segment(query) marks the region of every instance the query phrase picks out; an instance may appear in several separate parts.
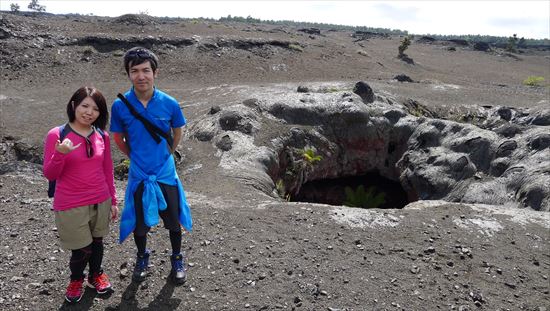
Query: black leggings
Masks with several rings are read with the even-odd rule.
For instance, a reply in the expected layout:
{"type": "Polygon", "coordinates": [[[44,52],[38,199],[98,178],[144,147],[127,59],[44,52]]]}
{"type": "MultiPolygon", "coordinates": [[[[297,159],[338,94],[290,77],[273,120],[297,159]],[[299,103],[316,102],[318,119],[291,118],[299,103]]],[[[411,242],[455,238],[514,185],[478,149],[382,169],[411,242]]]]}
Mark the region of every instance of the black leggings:
{"type": "Polygon", "coordinates": [[[92,253],[89,260],[89,270],[90,274],[96,273],[101,271],[102,260],[104,255],[103,238],[99,237],[99,238],[94,237],[91,245],[92,251],[92,253]]]}
{"type": "Polygon", "coordinates": [[[103,242],[103,238],[99,238],[94,238],[91,244],[83,248],[75,250],[72,250],[72,253],[69,264],[71,274],[70,276],[71,280],[79,280],[84,278],[84,270],[89,263],[89,270],[90,274],[96,273],[101,271],[101,267],[103,256],[104,251],[103,242]]]}
{"type": "MultiPolygon", "coordinates": [[[[170,242],[171,242],[172,250],[173,254],[179,254],[181,251],[182,238],[182,234],[181,230],[177,231],[175,231],[169,230],[170,242]]],[[[142,255],[145,254],[146,249],[147,237],[146,235],[142,236],[138,236],[134,231],[134,239],[136,246],[138,250],[138,255],[142,255]]]]}

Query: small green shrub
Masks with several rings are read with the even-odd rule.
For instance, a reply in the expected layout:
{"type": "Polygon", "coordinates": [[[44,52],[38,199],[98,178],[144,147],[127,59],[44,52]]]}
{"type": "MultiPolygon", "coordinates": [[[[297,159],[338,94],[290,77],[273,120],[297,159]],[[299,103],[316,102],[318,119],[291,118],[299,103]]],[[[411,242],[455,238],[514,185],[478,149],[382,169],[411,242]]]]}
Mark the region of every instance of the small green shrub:
{"type": "Polygon", "coordinates": [[[545,81],[544,77],[538,76],[530,76],[522,82],[524,83],[522,84],[529,86],[541,86],[541,84],[545,81]]]}
{"type": "Polygon", "coordinates": [[[343,203],[344,205],[352,207],[371,208],[377,208],[385,203],[385,193],[383,192],[376,193],[375,186],[369,187],[367,191],[364,190],[364,186],[360,184],[354,192],[350,187],[345,187],[346,199],[343,203]]]}
{"type": "Polygon", "coordinates": [[[128,175],[130,163],[130,161],[129,159],[125,159],[122,161],[114,167],[114,173],[115,177],[120,180],[124,180],[128,175]]]}
{"type": "Polygon", "coordinates": [[[407,35],[406,38],[405,36],[401,42],[400,46],[398,48],[398,57],[402,57],[405,55],[404,52],[409,46],[410,46],[411,42],[410,38],[407,35]]]}
{"type": "Polygon", "coordinates": [[[288,162],[284,172],[275,183],[275,187],[280,197],[284,198],[285,200],[290,201],[291,197],[297,195],[301,187],[307,179],[308,175],[313,171],[316,164],[323,159],[321,156],[317,154],[314,148],[306,146],[302,149],[291,147],[285,147],[286,158],[288,162]]]}
{"type": "Polygon", "coordinates": [[[349,89],[342,88],[344,89],[340,89],[336,87],[332,86],[333,87],[323,87],[318,90],[319,93],[334,93],[342,91],[346,91],[349,89]]]}
{"type": "Polygon", "coordinates": [[[288,47],[289,49],[294,50],[299,52],[303,52],[303,48],[299,45],[295,44],[289,44],[288,47]]]}
{"type": "Polygon", "coordinates": [[[513,34],[513,36],[511,37],[509,37],[508,42],[506,46],[506,51],[513,53],[516,53],[517,51],[517,45],[518,41],[517,34],[513,34]]]}
{"type": "Polygon", "coordinates": [[[302,156],[307,163],[311,165],[316,164],[314,163],[322,160],[322,158],[321,156],[316,154],[314,149],[308,148],[304,148],[302,152],[302,156]]]}
{"type": "Polygon", "coordinates": [[[282,179],[279,179],[276,183],[276,189],[278,193],[281,197],[284,197],[286,192],[284,182],[282,179]]]}

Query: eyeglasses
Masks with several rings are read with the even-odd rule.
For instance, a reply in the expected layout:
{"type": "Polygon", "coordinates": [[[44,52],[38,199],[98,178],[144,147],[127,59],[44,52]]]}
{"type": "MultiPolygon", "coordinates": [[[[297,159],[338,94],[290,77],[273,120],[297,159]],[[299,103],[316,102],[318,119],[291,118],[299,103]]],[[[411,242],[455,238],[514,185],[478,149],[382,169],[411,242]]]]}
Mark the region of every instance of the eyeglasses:
{"type": "Polygon", "coordinates": [[[86,147],[87,157],[89,158],[93,157],[94,153],[94,151],[93,146],[91,141],[88,137],[84,137],[86,142],[86,147]]]}
{"type": "Polygon", "coordinates": [[[133,50],[128,52],[126,55],[126,57],[136,57],[144,59],[151,59],[153,58],[151,54],[151,53],[146,50],[140,49],[136,49],[138,50],[133,50]]]}

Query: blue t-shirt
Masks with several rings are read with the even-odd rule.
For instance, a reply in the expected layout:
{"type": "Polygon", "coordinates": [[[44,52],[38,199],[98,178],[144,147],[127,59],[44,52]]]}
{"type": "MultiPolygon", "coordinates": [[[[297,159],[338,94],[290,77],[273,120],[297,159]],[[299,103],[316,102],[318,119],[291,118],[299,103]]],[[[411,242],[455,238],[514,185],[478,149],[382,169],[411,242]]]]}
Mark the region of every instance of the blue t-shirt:
{"type": "MultiPolygon", "coordinates": [[[[171,154],[168,145],[164,137],[158,144],[151,136],[141,121],[140,121],[133,116],[128,108],[118,97],[114,102],[111,111],[110,132],[117,133],[127,133],[128,144],[130,151],[130,160],[141,168],[146,174],[156,174],[171,154]]],[[[140,115],[141,115],[167,133],[172,128],[178,128],[183,126],[187,123],[178,103],[174,98],[155,88],[153,95],[146,108],[141,103],[137,98],[133,88],[124,94],[124,95],[140,115]]]]}

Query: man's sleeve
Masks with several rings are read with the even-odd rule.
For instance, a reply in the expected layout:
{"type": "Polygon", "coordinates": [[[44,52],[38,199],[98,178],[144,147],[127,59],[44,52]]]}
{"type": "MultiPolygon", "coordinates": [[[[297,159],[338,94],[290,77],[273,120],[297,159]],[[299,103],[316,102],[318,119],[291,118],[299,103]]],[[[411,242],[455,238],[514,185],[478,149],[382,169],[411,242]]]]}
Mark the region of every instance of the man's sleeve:
{"type": "Polygon", "coordinates": [[[113,133],[120,133],[124,132],[124,127],[122,121],[120,117],[120,113],[119,109],[120,105],[118,98],[113,104],[111,110],[111,116],[110,127],[109,131],[113,133]]]}
{"type": "Polygon", "coordinates": [[[183,126],[186,124],[186,120],[180,107],[177,101],[176,100],[173,104],[173,110],[172,114],[171,127],[174,128],[178,128],[183,126]]]}

